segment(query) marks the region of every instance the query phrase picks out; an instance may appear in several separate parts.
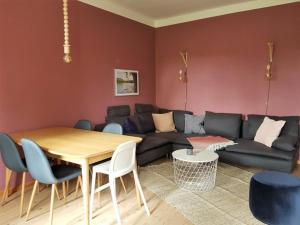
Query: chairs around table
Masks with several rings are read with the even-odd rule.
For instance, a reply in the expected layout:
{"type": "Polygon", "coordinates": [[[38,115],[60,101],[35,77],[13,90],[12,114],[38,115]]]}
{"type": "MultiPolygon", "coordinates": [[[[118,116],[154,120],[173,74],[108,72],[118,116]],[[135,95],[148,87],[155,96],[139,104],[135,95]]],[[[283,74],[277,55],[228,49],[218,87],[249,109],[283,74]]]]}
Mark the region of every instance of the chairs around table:
{"type": "Polygon", "coordinates": [[[300,224],[300,179],[297,178],[286,173],[271,171],[267,171],[263,172],[260,172],[254,175],[251,179],[250,186],[249,199],[249,203],[250,209],[253,215],[260,221],[267,224],[272,225],[295,225],[300,224]]]}
{"type": "Polygon", "coordinates": [[[23,212],[24,198],[25,184],[26,178],[26,174],[28,171],[26,166],[25,161],[22,160],[18,150],[15,143],[14,142],[7,134],[1,133],[0,134],[0,150],[1,156],[5,166],[9,169],[9,171],[6,184],[1,203],[2,206],[8,197],[9,189],[11,178],[12,172],[21,173],[22,173],[22,185],[21,190],[20,209],[20,216],[22,216],[23,212]]]}
{"type": "Polygon", "coordinates": [[[21,141],[25,155],[26,162],[28,170],[33,178],[36,180],[34,185],[29,204],[26,216],[26,222],[28,219],[29,213],[30,213],[38,182],[48,185],[52,185],[51,193],[50,210],[50,225],[53,221],[53,215],[54,197],[56,186],[57,184],[65,182],[75,178],[81,176],[81,169],[77,167],[70,165],[57,165],[51,166],[47,158],[44,153],[38,145],[32,141],[27,139],[22,139],[21,141]]]}
{"type": "MultiPolygon", "coordinates": [[[[108,123],[104,128],[102,132],[107,133],[117,134],[122,135],[123,133],[123,129],[121,125],[117,123],[108,123]]],[[[82,179],[78,179],[76,186],[75,194],[76,198],[78,194],[78,188],[82,181],[80,180],[82,179]]],[[[99,174],[97,176],[97,185],[100,186],[102,181],[102,176],[103,175],[99,174]]],[[[124,192],[127,193],[126,187],[124,181],[122,177],[120,177],[120,179],[124,192]]],[[[100,191],[98,194],[98,199],[100,202],[100,191]]],[[[91,166],[90,171],[92,174],[92,168],[91,166]]],[[[98,162],[93,165],[100,163],[98,162]]],[[[81,120],[84,121],[86,120],[81,120]]]]}
{"type": "Polygon", "coordinates": [[[138,190],[137,194],[138,198],[141,196],[147,215],[150,216],[150,212],[147,205],[137,173],[136,158],[136,143],[132,141],[129,141],[118,146],[113,155],[111,160],[101,163],[97,165],[93,166],[92,183],[90,205],[90,219],[92,219],[93,208],[94,198],[94,194],[103,190],[107,188],[110,188],[114,208],[118,224],[121,224],[121,220],[119,211],[117,203],[116,190],[116,178],[120,177],[133,172],[135,184],[138,190]],[[98,173],[105,174],[109,175],[109,181],[108,183],[96,188],[95,185],[96,180],[96,176],[98,173]]]}

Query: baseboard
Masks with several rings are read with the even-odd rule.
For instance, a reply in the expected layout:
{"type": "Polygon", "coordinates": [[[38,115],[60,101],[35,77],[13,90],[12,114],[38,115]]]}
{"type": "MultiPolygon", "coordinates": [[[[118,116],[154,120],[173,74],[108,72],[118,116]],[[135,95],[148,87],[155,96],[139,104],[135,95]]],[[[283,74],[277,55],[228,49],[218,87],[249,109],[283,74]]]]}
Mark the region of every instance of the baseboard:
{"type": "MultiPolygon", "coordinates": [[[[21,191],[22,186],[21,184],[13,188],[10,188],[9,190],[9,195],[10,195],[19,191],[21,191]]],[[[34,184],[34,181],[31,181],[25,184],[25,191],[27,191],[27,190],[32,188],[34,184]]],[[[4,195],[4,190],[2,191],[0,191],[0,196],[2,199],[3,193],[4,195]]]]}

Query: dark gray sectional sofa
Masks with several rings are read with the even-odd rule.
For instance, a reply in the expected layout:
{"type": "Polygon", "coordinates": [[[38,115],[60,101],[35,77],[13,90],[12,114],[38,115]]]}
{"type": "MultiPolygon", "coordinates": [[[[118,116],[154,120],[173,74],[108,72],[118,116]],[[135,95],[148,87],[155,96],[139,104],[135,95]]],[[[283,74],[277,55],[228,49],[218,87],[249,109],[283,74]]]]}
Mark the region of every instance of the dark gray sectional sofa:
{"type": "MultiPolygon", "coordinates": [[[[268,116],[275,120],[285,120],[286,123],[278,139],[274,141],[273,146],[270,148],[253,140],[257,130],[261,124],[265,116],[263,115],[248,115],[248,120],[242,120],[242,114],[206,112],[204,123],[204,127],[207,135],[222,136],[235,141],[237,144],[225,148],[217,151],[221,160],[228,163],[237,164],[287,172],[291,172],[295,166],[299,156],[299,116],[280,117],[268,116]]],[[[142,137],[143,141],[137,146],[137,159],[138,165],[143,166],[170,153],[175,150],[185,148],[193,148],[185,138],[199,136],[199,134],[184,134],[184,114],[194,114],[189,111],[162,109],[158,109],[151,105],[147,104],[135,104],[135,115],[131,117],[129,105],[108,107],[107,112],[106,123],[113,122],[121,124],[125,129],[128,128],[128,121],[136,128],[124,134],[142,137]],[[174,121],[177,132],[173,132],[155,133],[155,129],[151,113],[165,113],[173,110],[174,121]]],[[[101,131],[106,124],[100,124],[95,126],[95,130],[101,131]]]]}

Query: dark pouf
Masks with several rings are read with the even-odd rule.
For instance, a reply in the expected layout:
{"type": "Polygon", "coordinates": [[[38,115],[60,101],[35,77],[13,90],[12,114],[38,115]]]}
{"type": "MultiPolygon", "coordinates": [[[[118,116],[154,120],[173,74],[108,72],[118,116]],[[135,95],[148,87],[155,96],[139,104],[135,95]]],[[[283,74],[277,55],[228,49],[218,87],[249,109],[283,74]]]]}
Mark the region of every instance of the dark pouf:
{"type": "Polygon", "coordinates": [[[264,223],[271,225],[300,225],[300,180],[286,173],[278,172],[269,171],[265,172],[261,172],[254,175],[251,180],[250,184],[249,203],[252,214],[259,220],[264,223]]]}

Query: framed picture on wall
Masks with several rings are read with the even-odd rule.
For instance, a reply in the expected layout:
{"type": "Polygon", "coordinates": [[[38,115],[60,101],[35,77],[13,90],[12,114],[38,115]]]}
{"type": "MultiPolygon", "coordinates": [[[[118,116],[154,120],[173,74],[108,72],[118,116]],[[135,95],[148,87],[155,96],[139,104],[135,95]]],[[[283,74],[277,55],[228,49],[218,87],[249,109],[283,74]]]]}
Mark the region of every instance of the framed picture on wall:
{"type": "Polygon", "coordinates": [[[115,69],[114,71],[115,87],[115,96],[122,96],[139,95],[139,75],[138,71],[134,70],[115,69]]]}

